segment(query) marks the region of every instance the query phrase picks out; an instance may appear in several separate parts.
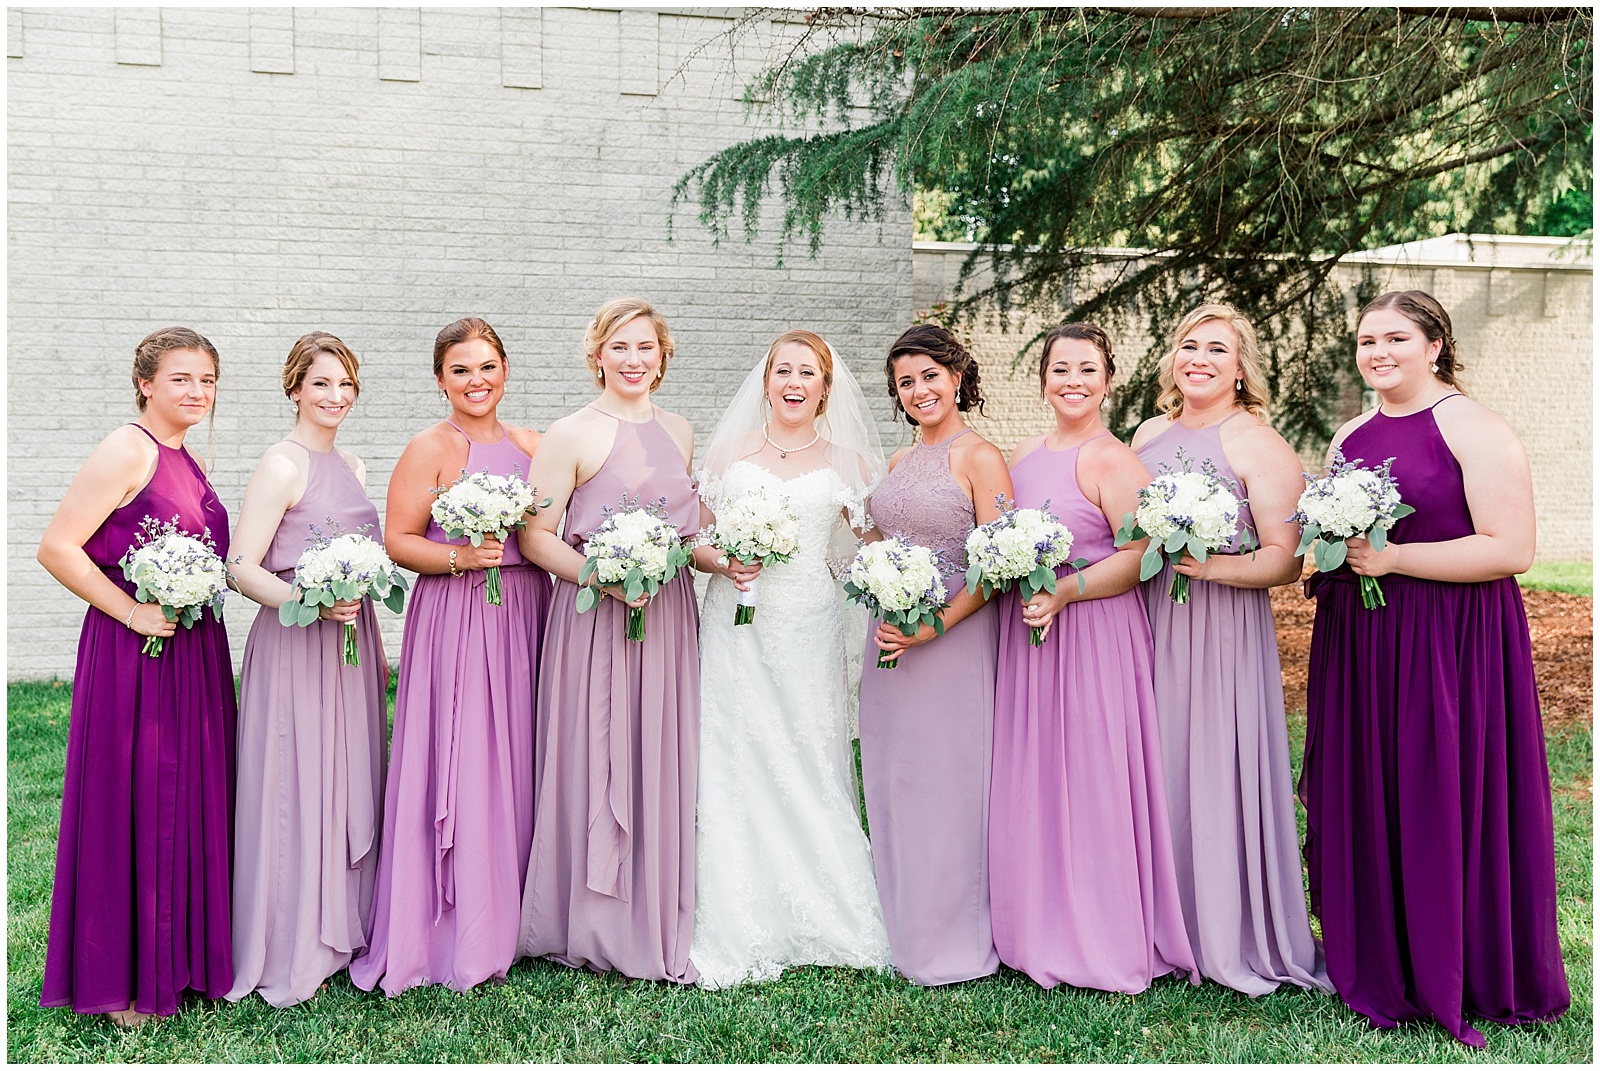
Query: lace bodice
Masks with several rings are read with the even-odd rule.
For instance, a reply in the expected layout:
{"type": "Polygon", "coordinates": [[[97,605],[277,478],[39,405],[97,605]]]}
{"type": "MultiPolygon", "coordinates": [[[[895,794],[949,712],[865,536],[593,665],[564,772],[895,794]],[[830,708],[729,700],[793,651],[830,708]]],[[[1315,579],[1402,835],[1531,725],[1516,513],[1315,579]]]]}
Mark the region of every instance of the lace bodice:
{"type": "Polygon", "coordinates": [[[977,523],[974,504],[949,472],[949,452],[952,443],[969,429],[936,446],[918,442],[885,478],[871,497],[870,510],[878,530],[887,536],[904,539],[940,553],[945,578],[961,573],[965,540],[977,523]]]}

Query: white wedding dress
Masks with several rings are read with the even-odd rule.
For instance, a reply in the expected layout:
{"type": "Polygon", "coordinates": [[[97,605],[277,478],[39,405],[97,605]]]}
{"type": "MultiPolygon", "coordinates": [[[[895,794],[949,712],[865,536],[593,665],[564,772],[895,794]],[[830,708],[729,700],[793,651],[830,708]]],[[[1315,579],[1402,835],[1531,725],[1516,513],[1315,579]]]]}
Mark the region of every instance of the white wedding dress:
{"type": "Polygon", "coordinates": [[[847,710],[845,619],[841,589],[828,570],[827,552],[847,491],[834,469],[825,467],[785,480],[751,461],[738,461],[728,468],[722,493],[728,501],[760,484],[785,494],[800,523],[799,549],[791,561],[766,567],[758,579],[756,618],[748,625],[734,626],[736,588],[724,576],[711,576],[701,612],[702,703],[697,818],[696,913],[691,959],[707,989],[777,978],[788,965],[815,964],[888,969],[890,956],[869,847],[860,823],[847,710]]]}

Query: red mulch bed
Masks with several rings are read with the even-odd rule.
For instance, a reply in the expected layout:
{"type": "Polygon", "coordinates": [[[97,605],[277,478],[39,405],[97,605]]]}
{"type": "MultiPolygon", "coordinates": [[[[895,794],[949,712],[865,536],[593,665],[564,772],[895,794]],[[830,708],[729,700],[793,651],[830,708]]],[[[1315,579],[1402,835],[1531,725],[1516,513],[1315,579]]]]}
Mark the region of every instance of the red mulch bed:
{"type": "MultiPolygon", "coordinates": [[[[1592,664],[1592,597],[1526,589],[1522,594],[1528,616],[1543,717],[1547,731],[1593,725],[1592,664]]],[[[1304,598],[1298,585],[1275,588],[1271,594],[1278,633],[1287,708],[1292,711],[1305,708],[1306,678],[1315,601],[1304,598]]]]}

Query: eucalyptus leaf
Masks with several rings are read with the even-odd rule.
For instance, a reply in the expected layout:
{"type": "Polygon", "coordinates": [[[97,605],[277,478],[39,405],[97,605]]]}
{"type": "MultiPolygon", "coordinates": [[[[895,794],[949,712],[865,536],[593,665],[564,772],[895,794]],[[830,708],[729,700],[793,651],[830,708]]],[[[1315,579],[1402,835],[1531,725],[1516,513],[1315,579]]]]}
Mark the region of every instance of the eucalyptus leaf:
{"type": "Polygon", "coordinates": [[[1147,580],[1159,573],[1162,567],[1161,548],[1152,541],[1141,556],[1139,576],[1141,581],[1147,580]]]}

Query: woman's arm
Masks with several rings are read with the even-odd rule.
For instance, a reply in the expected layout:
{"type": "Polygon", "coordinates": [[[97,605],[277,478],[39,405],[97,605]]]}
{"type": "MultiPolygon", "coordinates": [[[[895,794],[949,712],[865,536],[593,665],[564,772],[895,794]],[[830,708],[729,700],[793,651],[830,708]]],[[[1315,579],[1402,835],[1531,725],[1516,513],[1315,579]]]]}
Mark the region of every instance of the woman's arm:
{"type": "Polygon", "coordinates": [[[82,547],[118,506],[128,503],[152,476],[159,458],[156,449],[142,433],[128,426],[113,431],[94,451],[75,476],[42,537],[36,555],[40,564],[63,586],[109,616],[145,636],[170,636],[176,633],[176,622],[168,622],[157,603],[140,603],[114,583],[88,556],[82,547]]]}
{"type": "MultiPolygon", "coordinates": [[[[1114,439],[1102,438],[1085,443],[1078,456],[1078,478],[1086,499],[1099,508],[1113,532],[1120,526],[1122,516],[1138,508],[1138,491],[1150,481],[1150,475],[1133,451],[1114,439]]],[[[1125,544],[1110,555],[1075,574],[1070,573],[1057,581],[1056,593],[1038,592],[1021,607],[1024,620],[1030,627],[1042,627],[1046,636],[1055,617],[1070,603],[1111,597],[1128,591],[1138,582],[1139,560],[1148,541],[1141,539],[1125,544]]]]}
{"type": "Polygon", "coordinates": [[[305,491],[308,473],[305,452],[297,447],[276,444],[265,452],[248,484],[231,542],[231,548],[240,560],[232,566],[231,572],[239,591],[259,605],[276,608],[292,598],[293,586],[262,567],[261,563],[273,540],[285,513],[297,503],[305,491]]]}
{"type": "Polygon", "coordinates": [[[447,482],[446,473],[459,472],[466,460],[466,450],[459,437],[446,438],[437,426],[420,433],[406,446],[391,475],[386,501],[385,549],[393,561],[419,574],[449,574],[452,550],[457,571],[487,568],[501,564],[503,549],[501,541],[487,535],[480,546],[447,544],[426,538],[434,495],[431,489],[447,482]]]}
{"type": "MultiPolygon", "coordinates": [[[[986,441],[982,441],[950,458],[952,475],[971,495],[977,524],[985,524],[997,518],[1001,512],[996,499],[1013,499],[1014,490],[1004,456],[999,449],[986,441]]],[[[947,593],[950,603],[938,614],[946,632],[980,609],[987,601],[981,594],[968,591],[962,582],[962,573],[958,570],[949,583],[961,587],[947,593]]],[[[875,638],[879,649],[885,652],[896,652],[928,642],[939,634],[932,626],[923,625],[914,637],[906,637],[897,626],[879,622],[875,638]]]]}
{"type": "Polygon", "coordinates": [[[1239,477],[1248,498],[1259,547],[1252,553],[1209,555],[1203,564],[1185,554],[1173,569],[1190,577],[1242,588],[1265,588],[1297,581],[1302,569],[1302,560],[1294,555],[1300,536],[1299,526],[1288,519],[1294,512],[1304,485],[1298,456],[1275,430],[1253,419],[1235,434],[1224,434],[1223,449],[1226,460],[1239,477]]]}
{"type": "Polygon", "coordinates": [[[1365,539],[1349,539],[1347,560],[1358,575],[1379,576],[1395,573],[1426,579],[1463,583],[1481,582],[1514,575],[1531,567],[1537,541],[1530,465],[1523,447],[1511,426],[1495,412],[1465,397],[1447,399],[1433,410],[1442,436],[1460,466],[1475,534],[1447,541],[1403,544],[1389,542],[1382,552],[1375,551],[1365,539]]]}

